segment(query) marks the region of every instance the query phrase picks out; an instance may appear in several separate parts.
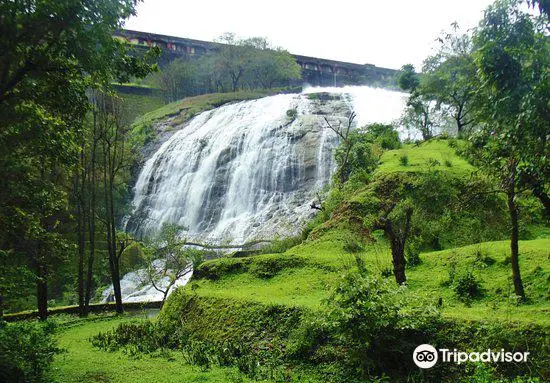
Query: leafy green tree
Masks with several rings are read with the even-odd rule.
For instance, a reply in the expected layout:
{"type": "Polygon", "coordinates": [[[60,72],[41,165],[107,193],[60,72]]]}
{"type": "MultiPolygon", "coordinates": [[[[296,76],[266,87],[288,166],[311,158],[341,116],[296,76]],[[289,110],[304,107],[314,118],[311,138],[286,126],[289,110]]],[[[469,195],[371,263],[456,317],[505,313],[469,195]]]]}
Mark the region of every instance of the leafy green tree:
{"type": "Polygon", "coordinates": [[[217,40],[223,44],[217,51],[211,52],[198,58],[177,59],[149,78],[148,82],[163,89],[167,100],[172,101],[193,95],[242,89],[268,89],[278,86],[286,85],[300,78],[302,70],[291,55],[283,49],[272,47],[268,40],[259,36],[246,39],[239,39],[235,34],[226,33],[217,40]]]}
{"type": "Polygon", "coordinates": [[[176,225],[164,224],[158,237],[147,246],[146,251],[146,259],[147,263],[146,274],[146,282],[151,284],[158,291],[163,294],[163,302],[176,282],[184,276],[189,273],[201,263],[206,253],[205,251],[190,247],[186,247],[186,240],[181,238],[182,227],[176,225]],[[163,280],[167,280],[167,283],[163,286],[163,280]]]}
{"type": "Polygon", "coordinates": [[[532,190],[546,195],[548,188],[549,153],[547,144],[548,134],[550,83],[549,73],[550,53],[546,29],[548,25],[548,16],[544,14],[537,17],[521,10],[521,2],[513,0],[498,1],[487,9],[484,17],[474,34],[474,59],[479,77],[476,82],[475,113],[480,125],[480,131],[472,138],[479,163],[499,179],[502,191],[506,194],[511,230],[510,236],[512,276],[516,296],[523,300],[525,296],[519,265],[519,230],[517,197],[527,183],[532,190]]]}
{"type": "Polygon", "coordinates": [[[273,48],[266,39],[256,37],[245,40],[241,43],[254,49],[249,52],[251,56],[250,66],[245,73],[245,79],[251,88],[258,88],[270,89],[276,84],[283,84],[289,81],[300,79],[301,75],[301,69],[292,56],[285,50],[278,48],[273,48]]]}
{"type": "Polygon", "coordinates": [[[398,132],[393,125],[388,124],[376,123],[367,125],[364,129],[364,133],[366,137],[369,141],[379,146],[383,150],[390,150],[397,149],[401,147],[401,143],[398,132]]]}
{"type": "Polygon", "coordinates": [[[409,129],[420,131],[424,140],[430,139],[433,135],[433,126],[434,124],[433,115],[437,107],[432,100],[432,99],[422,92],[420,86],[420,76],[416,73],[413,65],[407,64],[402,67],[397,77],[397,82],[401,89],[411,92],[407,101],[406,108],[401,119],[401,123],[409,129]]]}
{"type": "Polygon", "coordinates": [[[349,179],[350,169],[349,158],[354,145],[351,137],[352,133],[353,122],[356,116],[356,115],[353,111],[348,117],[347,123],[344,127],[341,121],[338,121],[338,125],[329,122],[329,121],[325,116],[325,121],[328,128],[334,132],[338,137],[340,141],[340,144],[335,155],[338,164],[338,168],[336,173],[339,181],[340,186],[343,186],[345,182],[349,179]]]}
{"type": "Polygon", "coordinates": [[[412,91],[416,89],[420,83],[419,77],[415,70],[414,66],[411,64],[405,64],[401,69],[397,76],[397,82],[399,87],[404,90],[408,91],[412,91]]]}
{"type": "Polygon", "coordinates": [[[435,115],[439,108],[434,101],[422,94],[416,91],[413,91],[407,100],[406,107],[402,116],[401,117],[401,123],[409,130],[420,132],[423,140],[427,140],[433,137],[433,132],[436,122],[435,115]]]}
{"type": "Polygon", "coordinates": [[[234,33],[226,33],[218,38],[218,42],[224,44],[216,55],[215,64],[216,69],[225,75],[230,81],[231,87],[233,91],[237,91],[247,68],[251,63],[251,53],[254,48],[243,44],[239,41],[234,33]]]}
{"type": "Polygon", "coordinates": [[[0,184],[2,205],[0,209],[0,244],[2,251],[12,250],[11,256],[24,257],[35,272],[39,315],[43,318],[47,317],[48,280],[56,263],[62,261],[64,255],[69,253],[68,244],[61,235],[62,223],[68,220],[67,191],[70,187],[70,174],[79,161],[82,120],[88,108],[86,89],[93,87],[108,87],[112,80],[127,81],[132,75],[143,77],[154,68],[142,58],[129,54],[127,46],[110,36],[114,30],[121,27],[122,20],[133,14],[136,0],[100,0],[96,1],[70,0],[61,2],[50,0],[32,0],[28,1],[0,1],[0,99],[0,165],[3,176],[0,184]]]}
{"type": "Polygon", "coordinates": [[[171,62],[159,72],[152,75],[151,82],[163,90],[164,97],[167,102],[172,102],[193,95],[202,93],[198,88],[197,83],[199,68],[197,60],[187,59],[189,58],[180,58],[171,62]]]}
{"type": "Polygon", "coordinates": [[[448,108],[450,114],[455,121],[458,135],[462,135],[465,129],[472,125],[474,121],[472,114],[472,104],[475,88],[473,80],[476,75],[476,69],[473,61],[471,37],[466,34],[460,34],[456,22],[451,33],[446,33],[439,39],[440,47],[436,54],[427,58],[424,62],[423,76],[420,82],[419,92],[437,101],[439,105],[448,108]]]}

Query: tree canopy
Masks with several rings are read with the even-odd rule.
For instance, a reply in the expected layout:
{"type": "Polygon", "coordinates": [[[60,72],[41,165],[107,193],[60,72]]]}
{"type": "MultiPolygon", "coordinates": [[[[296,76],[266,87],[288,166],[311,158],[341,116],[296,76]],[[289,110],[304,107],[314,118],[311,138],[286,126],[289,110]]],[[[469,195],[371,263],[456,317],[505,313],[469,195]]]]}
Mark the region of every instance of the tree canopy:
{"type": "Polygon", "coordinates": [[[112,32],[121,26],[122,21],[134,13],[136,0],[70,0],[61,2],[50,0],[0,1],[0,45],[2,53],[0,57],[0,123],[3,128],[0,134],[0,165],[3,176],[0,182],[2,205],[0,209],[0,241],[3,251],[10,251],[12,263],[26,263],[33,268],[38,286],[39,308],[41,315],[45,316],[47,293],[46,283],[53,262],[68,253],[67,243],[59,235],[64,230],[62,217],[67,215],[67,185],[71,173],[78,161],[83,120],[89,105],[86,91],[90,88],[108,89],[112,81],[126,81],[132,76],[144,76],[155,69],[155,64],[148,61],[149,57],[131,55],[127,46],[112,37],[112,32]]]}

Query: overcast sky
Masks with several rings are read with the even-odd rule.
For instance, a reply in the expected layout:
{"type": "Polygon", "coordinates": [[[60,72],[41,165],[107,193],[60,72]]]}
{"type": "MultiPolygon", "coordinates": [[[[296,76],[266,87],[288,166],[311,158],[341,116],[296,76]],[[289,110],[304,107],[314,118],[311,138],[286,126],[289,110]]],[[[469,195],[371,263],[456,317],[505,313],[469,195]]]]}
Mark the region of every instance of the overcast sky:
{"type": "Polygon", "coordinates": [[[145,0],[137,7],[137,16],[127,21],[126,28],[135,30],[211,41],[225,32],[233,32],[242,37],[260,36],[268,38],[274,45],[283,47],[292,53],[364,64],[369,63],[379,66],[397,69],[407,63],[412,63],[420,70],[422,61],[436,45],[435,39],[455,21],[464,29],[475,27],[483,15],[483,10],[494,0],[355,0],[336,0],[330,1],[308,0],[230,0],[222,1],[204,0],[194,1],[172,0],[145,0]]]}

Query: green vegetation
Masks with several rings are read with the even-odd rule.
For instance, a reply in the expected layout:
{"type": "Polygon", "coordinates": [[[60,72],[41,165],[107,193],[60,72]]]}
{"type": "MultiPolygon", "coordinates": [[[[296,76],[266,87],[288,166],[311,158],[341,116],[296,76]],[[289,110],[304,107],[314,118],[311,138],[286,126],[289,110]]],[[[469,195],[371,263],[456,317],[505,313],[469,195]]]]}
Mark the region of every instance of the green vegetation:
{"type": "Polygon", "coordinates": [[[129,315],[121,317],[95,317],[85,321],[73,319],[59,330],[57,336],[58,346],[66,351],[56,356],[52,367],[54,380],[60,383],[89,382],[164,382],[208,382],[217,383],[248,382],[249,380],[233,368],[227,368],[213,367],[207,371],[203,371],[199,368],[188,364],[181,353],[166,351],[162,354],[150,355],[119,351],[113,352],[105,352],[95,348],[88,339],[101,332],[105,332],[121,324],[145,322],[138,317],[129,315]]]}
{"type": "MultiPolygon", "coordinates": [[[[0,59],[2,71],[0,83],[0,121],[3,128],[0,134],[0,157],[2,177],[0,219],[1,252],[2,269],[24,269],[26,273],[2,273],[0,280],[0,316],[7,301],[26,294],[25,287],[35,284],[37,307],[42,318],[47,317],[48,283],[57,272],[62,270],[66,256],[71,253],[71,242],[66,234],[72,230],[72,215],[70,194],[78,201],[77,193],[71,193],[74,177],[81,175],[79,164],[85,150],[90,125],[85,123],[91,104],[87,90],[94,94],[109,92],[111,82],[126,82],[132,77],[143,78],[157,67],[150,61],[158,51],[139,57],[131,54],[125,45],[111,37],[113,31],[121,26],[123,20],[134,13],[135,2],[130,0],[91,2],[73,1],[61,3],[49,0],[40,0],[29,2],[1,2],[1,15],[9,15],[0,19],[0,46],[3,53],[0,59]]],[[[82,218],[82,206],[78,206],[76,215],[82,218]]],[[[82,298],[84,283],[79,283],[82,298]]],[[[98,141],[89,145],[97,148],[98,141]]],[[[112,131],[104,126],[103,132],[112,131]]]]}
{"type": "Polygon", "coordinates": [[[416,144],[405,144],[402,148],[394,150],[389,150],[383,153],[378,167],[376,172],[420,172],[425,171],[428,167],[442,172],[466,176],[474,171],[475,167],[468,163],[466,159],[456,155],[456,149],[450,146],[451,142],[462,144],[460,141],[453,141],[441,139],[433,139],[428,141],[416,144]],[[446,166],[445,162],[450,162],[453,166],[446,166]]]}
{"type": "MultiPolygon", "coordinates": [[[[507,238],[505,203],[497,194],[485,193],[493,184],[456,151],[464,152],[465,142],[445,139],[432,140],[382,152],[378,166],[362,178],[352,177],[332,189],[318,216],[303,233],[308,239],[293,247],[282,246],[283,253],[257,255],[241,258],[224,258],[203,262],[195,271],[192,282],[169,297],[154,333],[178,333],[178,339],[155,345],[161,348],[180,349],[195,356],[190,361],[205,368],[230,363],[251,377],[303,381],[353,381],[386,373],[393,380],[418,378],[410,360],[398,360],[392,350],[406,353],[421,342],[465,349],[501,348],[520,350],[539,345],[530,366],[499,365],[496,370],[469,365],[464,368],[445,366],[423,378],[441,381],[473,381],[528,373],[543,374],[547,366],[541,356],[547,352],[544,340],[548,333],[548,253],[550,238],[520,241],[520,260],[528,302],[518,305],[509,275],[509,242],[493,240],[507,238]],[[406,257],[406,287],[396,287],[391,274],[396,272],[389,245],[391,238],[385,230],[373,230],[380,210],[390,203],[411,208],[410,233],[403,253],[406,257]],[[398,159],[406,153],[410,161],[406,167],[398,159]],[[404,342],[400,347],[388,347],[397,340],[404,342]],[[261,369],[249,370],[250,360],[261,369]],[[296,324],[290,332],[287,319],[296,324]],[[284,366],[285,374],[272,366],[284,366]],[[258,352],[267,344],[268,353],[258,352]],[[444,166],[445,161],[453,162],[453,166],[444,166]],[[280,324],[273,328],[272,319],[280,324]]],[[[120,343],[114,333],[103,338],[104,346],[120,343]]],[[[350,163],[349,175],[365,166],[362,161],[350,163]]],[[[139,347],[142,341],[128,341],[126,346],[139,347]]],[[[373,141],[355,140],[366,145],[376,145],[373,141]]],[[[398,224],[400,216],[387,215],[398,224]]]]}
{"type": "Polygon", "coordinates": [[[208,53],[197,57],[185,57],[176,59],[145,80],[148,83],[162,89],[167,102],[178,100],[186,97],[209,93],[259,89],[270,89],[277,87],[290,85],[301,78],[301,68],[296,62],[293,56],[283,49],[274,47],[265,38],[259,37],[244,39],[237,38],[233,33],[226,33],[217,40],[222,44],[217,51],[208,53]]]}
{"type": "MultiPolygon", "coordinates": [[[[490,242],[433,252],[421,252],[422,263],[407,270],[407,282],[411,291],[431,298],[434,305],[440,296],[443,300],[443,315],[451,318],[458,317],[463,319],[482,320],[489,317],[545,325],[550,325],[546,313],[550,306],[546,300],[547,281],[550,271],[542,265],[548,256],[549,239],[520,241],[522,267],[529,279],[528,290],[534,302],[524,306],[518,306],[509,298],[512,291],[507,272],[509,268],[507,241],[490,242]],[[482,283],[485,293],[481,299],[470,303],[468,308],[455,293],[455,277],[472,272],[482,283]],[[488,259],[495,261],[487,267],[488,259]],[[481,262],[479,253],[486,257],[481,262]]],[[[280,304],[318,309],[344,271],[355,265],[355,257],[343,250],[351,234],[344,231],[337,233],[333,231],[317,240],[309,241],[288,251],[283,255],[262,255],[240,259],[226,259],[207,261],[200,266],[190,288],[198,295],[254,301],[269,304],[280,304]],[[268,280],[249,271],[256,262],[260,264],[278,263],[270,269],[280,270],[268,280]]],[[[361,253],[365,268],[374,275],[381,275],[384,269],[391,265],[391,257],[385,245],[381,243],[375,246],[367,246],[367,250],[361,253]]]]}
{"type": "Polygon", "coordinates": [[[118,85],[114,88],[122,101],[122,105],[125,123],[130,124],[143,115],[164,106],[165,104],[157,89],[153,89],[145,93],[135,92],[136,86],[124,86],[118,85]]]}
{"type": "Polygon", "coordinates": [[[38,383],[49,380],[50,374],[50,369],[55,353],[60,352],[51,336],[54,328],[54,323],[6,323],[2,322],[0,325],[0,367],[0,379],[4,382],[21,382],[38,383]]]}

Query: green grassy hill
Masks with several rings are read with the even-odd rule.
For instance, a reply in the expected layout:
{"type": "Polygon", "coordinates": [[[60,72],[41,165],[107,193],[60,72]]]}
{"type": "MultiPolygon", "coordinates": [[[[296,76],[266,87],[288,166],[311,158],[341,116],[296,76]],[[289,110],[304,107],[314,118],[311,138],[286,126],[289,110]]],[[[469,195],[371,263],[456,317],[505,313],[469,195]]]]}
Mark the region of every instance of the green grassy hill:
{"type": "Polygon", "coordinates": [[[426,171],[428,167],[439,170],[448,172],[459,175],[466,175],[476,169],[465,160],[455,154],[455,149],[449,145],[460,145],[460,141],[452,140],[431,140],[421,144],[405,144],[402,148],[394,150],[390,150],[383,153],[377,172],[381,173],[400,172],[419,172],[426,171]]]}
{"type": "MultiPolygon", "coordinates": [[[[550,239],[520,241],[521,265],[527,294],[531,300],[528,304],[518,306],[512,297],[513,289],[510,278],[509,254],[509,243],[505,241],[487,242],[448,250],[421,253],[422,264],[407,269],[409,291],[431,298],[435,304],[440,296],[443,300],[443,315],[450,317],[475,320],[496,319],[550,325],[550,303],[548,298],[550,239]],[[481,298],[465,303],[455,293],[449,276],[454,268],[457,277],[471,270],[479,281],[484,291],[481,298]]],[[[354,255],[343,250],[350,239],[346,233],[332,234],[328,237],[301,245],[281,254],[266,254],[244,259],[224,259],[205,262],[198,271],[198,275],[188,288],[200,296],[246,300],[269,304],[278,304],[303,307],[310,309],[321,309],[321,305],[343,273],[355,266],[354,255]]],[[[389,250],[382,246],[371,246],[361,252],[368,270],[376,275],[384,275],[391,280],[394,276],[387,272],[391,266],[391,255],[389,250]]]]}
{"type": "MultiPolygon", "coordinates": [[[[443,321],[427,333],[398,336],[414,345],[429,339],[432,343],[460,349],[478,349],[486,347],[513,349],[530,349],[536,357],[528,368],[543,377],[550,367],[542,359],[548,350],[546,341],[550,327],[550,239],[547,226],[539,220],[539,210],[527,210],[522,226],[534,226],[533,230],[523,230],[520,245],[520,265],[528,301],[518,305],[512,286],[506,210],[502,196],[485,192],[490,185],[468,161],[458,155],[456,149],[465,144],[457,140],[434,139],[420,144],[406,144],[399,149],[383,152],[379,165],[367,182],[353,180],[341,188],[333,188],[325,203],[325,208],[304,232],[305,241],[281,253],[257,255],[243,258],[229,257],[204,262],[195,272],[192,282],[171,296],[161,315],[159,323],[182,331],[210,344],[244,344],[252,350],[265,344],[273,344],[269,358],[276,358],[292,371],[293,381],[339,381],[342,375],[351,377],[339,363],[338,338],[332,338],[328,329],[309,326],[333,311],[331,296],[352,271],[363,268],[369,276],[382,278],[394,285],[390,248],[382,230],[372,230],[370,217],[379,205],[373,204],[373,200],[383,200],[383,192],[393,196],[397,189],[417,191],[404,194],[415,209],[422,211],[422,204],[436,206],[434,211],[416,216],[416,235],[413,243],[419,250],[419,263],[406,267],[407,285],[404,292],[406,300],[437,308],[443,321]],[[465,283],[476,291],[470,298],[459,292],[465,283]],[[464,207],[452,208],[457,203],[464,207]]],[[[421,378],[405,368],[408,378],[430,381],[455,381],[477,369],[471,366],[466,369],[433,371],[421,378]]],[[[522,367],[499,366],[503,375],[525,374],[526,370],[522,367]]],[[[398,371],[382,369],[398,381],[403,377],[398,371]]],[[[493,373],[481,370],[473,374],[486,374],[490,380],[493,373]]],[[[528,195],[522,205],[532,206],[528,195]]],[[[466,377],[464,381],[484,381],[466,377]]],[[[264,363],[263,357],[249,350],[264,363]]]]}
{"type": "MultiPolygon", "coordinates": [[[[316,227],[305,242],[280,254],[268,254],[242,258],[225,258],[208,261],[202,264],[195,274],[193,282],[187,287],[200,296],[211,297],[225,297],[271,304],[279,304],[319,309],[321,305],[343,273],[355,267],[355,257],[362,257],[369,272],[392,279],[390,249],[381,233],[375,232],[370,238],[364,237],[345,222],[349,216],[344,208],[353,209],[354,205],[346,203],[359,199],[364,190],[356,190],[348,194],[341,204],[345,210],[336,210],[330,219],[316,227]]],[[[550,238],[520,241],[520,263],[529,303],[518,306],[512,297],[513,289],[510,278],[509,243],[505,240],[484,242],[438,251],[424,251],[420,253],[421,264],[407,268],[408,285],[411,292],[427,296],[435,302],[442,297],[444,315],[449,317],[474,320],[497,319],[549,325],[550,300],[548,294],[550,283],[550,238]],[[466,303],[454,292],[455,280],[468,272],[472,273],[482,287],[482,296],[466,303]]],[[[375,173],[375,179],[395,173],[422,172],[435,169],[457,178],[467,178],[476,169],[464,159],[458,156],[446,140],[434,140],[420,145],[409,144],[400,149],[385,152],[375,173]],[[408,163],[404,166],[399,159],[403,156],[408,156],[408,163]]],[[[504,232],[499,237],[506,238],[508,233],[504,232]]]]}

